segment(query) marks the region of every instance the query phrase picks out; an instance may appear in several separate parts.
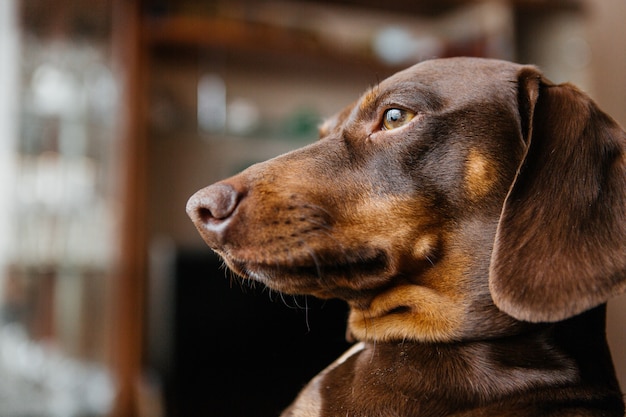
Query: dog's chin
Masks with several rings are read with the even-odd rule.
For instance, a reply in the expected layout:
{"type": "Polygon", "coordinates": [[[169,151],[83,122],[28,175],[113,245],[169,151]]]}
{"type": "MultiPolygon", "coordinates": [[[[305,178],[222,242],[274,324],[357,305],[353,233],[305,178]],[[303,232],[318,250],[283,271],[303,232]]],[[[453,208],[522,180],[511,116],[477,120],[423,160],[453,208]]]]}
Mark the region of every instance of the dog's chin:
{"type": "Polygon", "coordinates": [[[257,281],[272,289],[286,294],[299,295],[311,295],[321,298],[339,298],[348,301],[354,301],[365,297],[372,292],[387,285],[394,274],[387,257],[383,252],[379,252],[374,255],[352,262],[296,261],[282,262],[278,260],[273,263],[265,261],[261,262],[253,260],[239,260],[232,257],[221,255],[230,270],[244,279],[249,279],[257,281]]]}

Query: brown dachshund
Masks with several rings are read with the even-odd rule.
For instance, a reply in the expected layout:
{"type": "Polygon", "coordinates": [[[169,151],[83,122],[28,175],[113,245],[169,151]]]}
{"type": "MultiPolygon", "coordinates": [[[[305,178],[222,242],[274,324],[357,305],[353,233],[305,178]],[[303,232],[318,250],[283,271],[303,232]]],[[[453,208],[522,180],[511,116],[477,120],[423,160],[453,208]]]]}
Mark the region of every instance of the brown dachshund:
{"type": "Polygon", "coordinates": [[[493,60],[454,58],[422,62],[383,81],[321,127],[321,139],[312,145],[253,166],[238,175],[198,191],[188,202],[187,210],[207,244],[219,254],[234,273],[285,293],[341,298],[350,305],[348,335],[360,342],[313,379],[282,416],[307,417],[543,416],[624,416],[624,403],[605,338],[605,302],[626,290],[626,133],[587,96],[570,84],[553,85],[534,67],[493,60]]]}

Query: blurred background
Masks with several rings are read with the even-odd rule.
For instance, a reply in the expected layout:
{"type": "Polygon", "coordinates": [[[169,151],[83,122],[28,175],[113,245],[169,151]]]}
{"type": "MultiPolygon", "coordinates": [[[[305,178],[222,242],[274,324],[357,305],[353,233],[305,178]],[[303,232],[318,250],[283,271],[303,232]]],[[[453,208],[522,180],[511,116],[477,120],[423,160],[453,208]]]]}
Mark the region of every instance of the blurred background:
{"type": "MultiPolygon", "coordinates": [[[[536,64],[555,82],[572,81],[586,91],[623,126],[626,122],[626,2],[622,0],[515,0],[505,1],[427,0],[227,1],[197,0],[1,0],[0,11],[0,416],[273,416],[286,406],[305,382],[347,347],[344,337],[346,311],[342,303],[287,298],[229,280],[184,214],[186,199],[198,189],[252,164],[315,140],[319,121],[349,104],[367,88],[396,71],[426,58],[462,55],[501,58],[536,64]]],[[[609,338],[622,386],[626,388],[626,296],[609,302],[609,338]]]]}

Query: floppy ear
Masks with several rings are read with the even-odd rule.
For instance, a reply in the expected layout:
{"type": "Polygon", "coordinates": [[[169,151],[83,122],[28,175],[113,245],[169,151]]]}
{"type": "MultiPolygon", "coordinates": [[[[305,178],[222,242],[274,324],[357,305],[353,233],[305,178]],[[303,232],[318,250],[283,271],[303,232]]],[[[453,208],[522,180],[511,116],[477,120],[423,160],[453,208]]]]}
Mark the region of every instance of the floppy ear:
{"type": "Polygon", "coordinates": [[[535,322],[549,322],[560,321],[603,303],[626,290],[626,133],[586,95],[569,84],[555,85],[544,79],[536,69],[526,66],[519,74],[519,101],[521,129],[527,145],[526,153],[504,204],[496,235],[490,270],[490,289],[495,304],[503,311],[520,320],[535,322]]]}

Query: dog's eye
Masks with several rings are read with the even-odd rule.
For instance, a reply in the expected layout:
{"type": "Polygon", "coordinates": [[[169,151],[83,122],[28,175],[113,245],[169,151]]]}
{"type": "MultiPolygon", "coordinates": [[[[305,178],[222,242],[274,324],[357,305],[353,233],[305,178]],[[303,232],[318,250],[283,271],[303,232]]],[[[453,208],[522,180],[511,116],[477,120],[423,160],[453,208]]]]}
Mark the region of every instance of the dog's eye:
{"type": "Polygon", "coordinates": [[[385,130],[390,130],[401,127],[411,121],[416,114],[405,109],[395,108],[390,109],[386,110],[383,116],[382,127],[385,130]]]}

